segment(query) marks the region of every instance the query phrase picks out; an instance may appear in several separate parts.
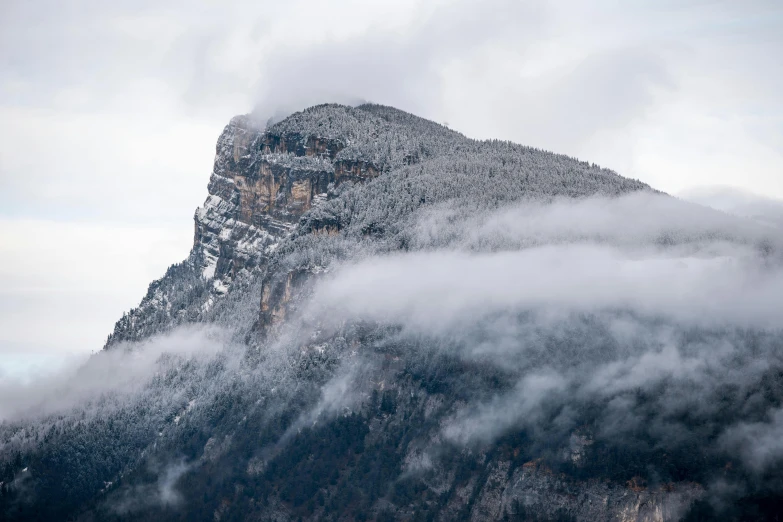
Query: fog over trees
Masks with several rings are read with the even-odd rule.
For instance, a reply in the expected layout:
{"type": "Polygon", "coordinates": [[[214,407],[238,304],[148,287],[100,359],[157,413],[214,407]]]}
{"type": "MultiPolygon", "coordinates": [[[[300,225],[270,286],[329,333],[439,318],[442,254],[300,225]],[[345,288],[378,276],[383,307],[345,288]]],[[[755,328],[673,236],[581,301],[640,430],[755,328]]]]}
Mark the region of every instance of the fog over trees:
{"type": "MultiPolygon", "coordinates": [[[[587,162],[506,142],[471,140],[444,127],[388,107],[323,105],[311,108],[269,126],[260,136],[292,136],[304,143],[312,136],[340,142],[344,148],[323,162],[357,161],[377,168],[378,177],[334,183],[254,267],[238,271],[225,293],[203,276],[198,250],[152,285],[142,305],[119,322],[123,337],[82,365],[40,382],[0,383],[0,520],[289,520],[616,519],[624,509],[641,521],[650,509],[663,519],[772,519],[783,494],[783,314],[783,237],[778,229],[673,198],[587,162]]],[[[302,155],[290,150],[273,161],[293,169],[302,155]]]]}

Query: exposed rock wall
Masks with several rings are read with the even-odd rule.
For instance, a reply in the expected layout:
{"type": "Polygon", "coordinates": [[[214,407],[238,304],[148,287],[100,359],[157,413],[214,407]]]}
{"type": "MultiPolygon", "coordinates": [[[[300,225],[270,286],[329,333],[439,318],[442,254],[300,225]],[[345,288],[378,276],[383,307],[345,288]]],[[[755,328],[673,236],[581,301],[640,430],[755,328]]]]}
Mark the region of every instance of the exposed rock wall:
{"type": "MultiPolygon", "coordinates": [[[[337,155],[347,147],[344,140],[297,132],[279,132],[272,129],[263,131],[249,115],[235,116],[224,129],[217,142],[214,166],[208,185],[208,197],[194,214],[194,241],[190,256],[179,271],[190,271],[201,275],[206,291],[199,291],[198,301],[189,303],[187,312],[183,312],[180,304],[172,305],[171,286],[165,278],[155,282],[141,304],[123,317],[107,340],[106,346],[125,340],[137,340],[184,321],[198,320],[199,313],[207,310],[228,290],[239,273],[262,268],[275,247],[294,227],[301,216],[319,202],[326,200],[329,185],[337,186],[344,181],[361,182],[378,176],[382,168],[370,162],[356,159],[340,159],[337,155]]],[[[283,304],[276,305],[274,317],[280,319],[284,317],[283,304]]],[[[197,286],[202,283],[192,276],[190,286],[197,286]]],[[[274,322],[264,315],[267,311],[262,308],[262,320],[274,322]]]]}
{"type": "Polygon", "coordinates": [[[194,251],[203,252],[202,273],[208,279],[213,278],[223,286],[228,285],[239,270],[254,267],[263,262],[266,249],[278,242],[319,199],[325,198],[330,184],[336,185],[347,180],[359,182],[376,177],[380,172],[380,167],[364,161],[335,159],[345,145],[338,140],[307,136],[296,133],[281,135],[257,129],[250,117],[240,116],[231,120],[218,141],[214,168],[209,184],[209,197],[195,215],[194,251]]]}
{"type": "MultiPolygon", "coordinates": [[[[345,145],[339,140],[305,136],[298,133],[278,134],[261,130],[249,116],[236,116],[224,129],[217,142],[214,166],[208,185],[208,197],[194,214],[194,242],[190,257],[183,263],[172,267],[179,274],[188,272],[189,286],[198,297],[181,304],[174,294],[174,281],[164,278],[154,283],[140,305],[121,318],[106,343],[107,347],[120,341],[140,339],[181,322],[198,320],[200,313],[206,310],[227,291],[239,273],[262,268],[275,245],[290,232],[301,216],[326,197],[329,185],[349,179],[358,181],[378,175],[378,167],[360,162],[339,163],[342,176],[336,177],[335,158],[345,145]]],[[[283,317],[282,309],[278,309],[276,316],[283,317]]]]}
{"type": "Polygon", "coordinates": [[[326,193],[329,183],[334,182],[334,168],[330,159],[339,149],[339,144],[311,137],[302,140],[300,136],[279,136],[258,130],[249,117],[241,116],[231,120],[218,141],[214,168],[209,184],[209,198],[195,213],[194,251],[202,252],[201,269],[205,278],[214,280],[222,287],[226,287],[240,270],[253,268],[263,262],[267,249],[286,235],[302,214],[311,208],[314,197],[326,193]]]}

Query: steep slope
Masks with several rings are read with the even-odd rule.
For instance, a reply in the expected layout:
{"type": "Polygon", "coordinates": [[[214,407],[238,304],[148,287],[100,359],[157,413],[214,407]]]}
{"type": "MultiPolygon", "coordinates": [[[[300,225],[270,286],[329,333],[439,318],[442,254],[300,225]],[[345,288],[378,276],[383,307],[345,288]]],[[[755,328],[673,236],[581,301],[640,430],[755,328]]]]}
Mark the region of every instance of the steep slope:
{"type": "Polygon", "coordinates": [[[325,105],[309,108],[263,130],[246,117],[233,118],[220,137],[207,200],[196,213],[192,255],[153,284],[141,304],[118,322],[105,350],[86,365],[74,381],[88,384],[109,373],[111,386],[57,388],[59,403],[0,424],[0,514],[6,520],[509,520],[651,520],[757,518],[770,515],[783,487],[773,458],[753,452],[751,441],[774,437],[778,409],[783,403],[782,326],[770,305],[780,287],[781,239],[748,223],[675,201],[639,182],[574,159],[506,142],[471,140],[444,127],[389,107],[325,105]]]}
{"type": "Polygon", "coordinates": [[[188,260],[171,267],[165,277],[153,283],[141,304],[120,320],[106,343],[107,347],[121,341],[139,340],[176,324],[199,321],[215,299],[219,298],[235,278],[263,267],[268,255],[296,224],[300,216],[326,198],[329,186],[348,181],[360,182],[404,165],[444,154],[456,143],[467,142],[464,137],[443,127],[390,108],[368,105],[356,109],[334,105],[323,105],[295,114],[266,130],[261,130],[249,115],[232,118],[218,140],[214,168],[209,184],[209,197],[196,212],[194,246],[188,260]]]}
{"type": "Polygon", "coordinates": [[[526,197],[613,195],[648,188],[641,183],[573,159],[505,142],[476,142],[435,123],[389,107],[365,104],[356,108],[323,104],[295,114],[262,131],[249,115],[231,119],[218,140],[214,168],[208,185],[209,197],[196,212],[194,245],[188,260],[171,267],[165,277],[153,283],[141,304],[120,319],[106,342],[107,347],[122,341],[138,341],[178,324],[201,321],[236,278],[245,279],[264,270],[270,254],[291,232],[341,230],[349,219],[361,219],[364,227],[378,226],[366,221],[370,212],[391,220],[398,226],[420,206],[446,200],[462,200],[489,208],[526,197]],[[340,198],[321,213],[311,212],[303,228],[295,228],[302,215],[329,199],[329,189],[373,179],[381,173],[390,174],[372,189],[377,194],[366,196],[370,207],[353,217],[346,206],[354,194],[340,198]]]}

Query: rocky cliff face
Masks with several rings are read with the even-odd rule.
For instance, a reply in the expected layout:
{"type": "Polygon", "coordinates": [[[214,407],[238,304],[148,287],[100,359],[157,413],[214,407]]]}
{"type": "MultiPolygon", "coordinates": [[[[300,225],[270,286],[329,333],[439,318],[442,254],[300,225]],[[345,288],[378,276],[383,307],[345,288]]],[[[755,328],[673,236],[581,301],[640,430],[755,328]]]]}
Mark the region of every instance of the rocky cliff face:
{"type": "MultiPolygon", "coordinates": [[[[455,143],[470,143],[462,135],[409,115],[402,116],[381,106],[365,106],[365,110],[346,111],[343,107],[326,105],[299,113],[267,129],[261,129],[249,114],[231,119],[218,139],[213,170],[208,185],[209,194],[203,205],[196,210],[194,244],[188,260],[171,267],[166,277],[154,282],[139,306],[122,317],[107,340],[106,348],[121,341],[137,341],[178,324],[199,321],[235,280],[261,270],[281,239],[290,234],[304,214],[327,199],[330,188],[336,189],[343,183],[362,183],[378,176],[382,171],[413,164],[455,143]],[[427,123],[422,128],[411,127],[410,121],[427,123]]],[[[326,223],[317,232],[336,231],[333,224],[326,223]]],[[[270,305],[262,303],[262,316],[270,305]]]]}
{"type": "Polygon", "coordinates": [[[208,184],[209,195],[203,205],[196,210],[194,242],[190,256],[184,263],[172,266],[167,277],[153,283],[138,308],[133,309],[119,321],[106,343],[107,347],[122,341],[136,341],[177,324],[198,321],[227,290],[235,278],[263,268],[269,255],[281,240],[289,234],[303,214],[326,199],[329,188],[346,181],[359,182],[376,177],[382,167],[358,156],[355,146],[350,155],[338,156],[349,143],[349,137],[322,137],[312,129],[286,128],[262,130],[250,115],[233,117],[218,139],[213,171],[208,184]],[[181,298],[182,284],[172,287],[174,279],[186,280],[187,296],[181,298]]]}
{"type": "Polygon", "coordinates": [[[342,146],[337,142],[320,142],[310,137],[301,145],[295,137],[274,135],[257,130],[249,117],[236,117],[230,122],[218,141],[215,164],[208,188],[209,196],[204,205],[196,211],[194,249],[201,262],[202,275],[207,279],[212,279],[216,288],[222,291],[239,271],[252,269],[261,263],[271,247],[288,234],[299,218],[321,198],[325,198],[329,184],[334,182],[334,168],[331,159],[342,146]]]}

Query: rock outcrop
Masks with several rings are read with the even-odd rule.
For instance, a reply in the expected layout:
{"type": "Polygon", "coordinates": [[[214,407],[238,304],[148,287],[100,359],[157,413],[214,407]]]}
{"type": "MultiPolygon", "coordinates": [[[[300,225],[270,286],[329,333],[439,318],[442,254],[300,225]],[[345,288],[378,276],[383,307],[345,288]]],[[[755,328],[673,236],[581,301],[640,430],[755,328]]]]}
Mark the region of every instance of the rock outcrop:
{"type": "MultiPolygon", "coordinates": [[[[363,150],[359,147],[349,147],[349,154],[339,155],[350,144],[350,135],[344,134],[342,138],[319,136],[317,128],[291,128],[284,125],[263,130],[250,115],[235,116],[224,129],[217,142],[214,166],[208,185],[208,198],[196,211],[194,242],[189,259],[171,267],[167,276],[153,283],[141,304],[122,317],[107,340],[106,348],[121,341],[137,341],[174,325],[198,320],[228,290],[235,278],[261,268],[280,240],[290,233],[302,215],[325,200],[329,189],[347,181],[360,182],[377,177],[383,166],[362,158],[363,150]],[[187,280],[187,298],[181,300],[182,284],[173,286],[173,279],[187,280]]],[[[275,317],[282,318],[282,309],[278,304],[275,317]]],[[[377,127],[389,123],[379,119],[377,127]]],[[[268,311],[262,303],[262,316],[268,311]]]]}
{"type": "Polygon", "coordinates": [[[302,144],[298,136],[285,135],[281,136],[258,130],[249,116],[234,117],[218,139],[215,164],[208,188],[209,196],[203,206],[196,211],[195,220],[194,257],[200,258],[202,274],[207,279],[212,279],[216,288],[225,289],[238,272],[244,269],[252,269],[262,263],[269,249],[288,233],[302,215],[326,195],[329,184],[335,181],[335,170],[331,160],[341,146],[338,142],[321,141],[313,137],[307,137],[302,144]]]}

